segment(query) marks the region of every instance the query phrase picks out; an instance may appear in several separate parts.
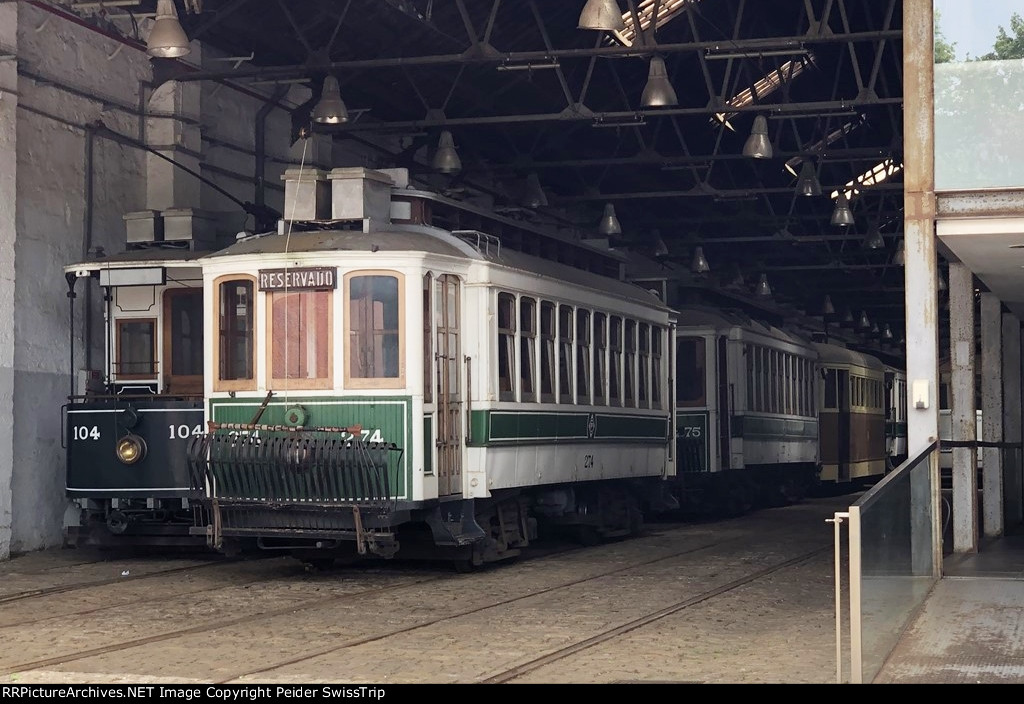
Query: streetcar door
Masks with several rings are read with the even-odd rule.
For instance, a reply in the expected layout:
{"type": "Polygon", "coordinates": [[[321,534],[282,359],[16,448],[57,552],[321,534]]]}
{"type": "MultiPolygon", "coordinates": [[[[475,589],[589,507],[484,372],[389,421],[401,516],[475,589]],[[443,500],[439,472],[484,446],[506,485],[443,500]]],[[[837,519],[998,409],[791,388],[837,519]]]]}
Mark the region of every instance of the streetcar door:
{"type": "Polygon", "coordinates": [[[850,372],[846,370],[837,370],[838,381],[837,412],[838,417],[837,438],[837,481],[849,481],[851,469],[851,428],[852,418],[850,392],[850,372]]]}
{"type": "Polygon", "coordinates": [[[203,390],[203,288],[173,288],[165,291],[163,299],[163,339],[162,364],[164,392],[170,394],[201,394],[203,390]]]}
{"type": "Polygon", "coordinates": [[[463,447],[462,406],[463,400],[461,366],[459,318],[460,312],[460,293],[458,277],[452,275],[440,275],[435,286],[434,325],[436,337],[435,366],[437,417],[438,492],[442,496],[462,494],[462,463],[463,447]]]}

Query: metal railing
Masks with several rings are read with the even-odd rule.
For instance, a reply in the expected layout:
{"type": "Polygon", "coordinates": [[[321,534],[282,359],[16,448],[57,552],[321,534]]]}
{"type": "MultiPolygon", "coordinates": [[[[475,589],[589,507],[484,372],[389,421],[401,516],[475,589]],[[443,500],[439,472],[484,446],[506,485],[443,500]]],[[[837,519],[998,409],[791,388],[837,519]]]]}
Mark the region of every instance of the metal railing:
{"type": "Polygon", "coordinates": [[[938,466],[939,441],[935,440],[888,474],[855,502],[847,512],[838,512],[828,521],[834,523],[836,628],[836,681],[843,683],[843,603],[841,585],[841,525],[848,522],[848,543],[850,683],[870,682],[878,673],[911,619],[939,579],[941,562],[940,485],[938,466]]]}

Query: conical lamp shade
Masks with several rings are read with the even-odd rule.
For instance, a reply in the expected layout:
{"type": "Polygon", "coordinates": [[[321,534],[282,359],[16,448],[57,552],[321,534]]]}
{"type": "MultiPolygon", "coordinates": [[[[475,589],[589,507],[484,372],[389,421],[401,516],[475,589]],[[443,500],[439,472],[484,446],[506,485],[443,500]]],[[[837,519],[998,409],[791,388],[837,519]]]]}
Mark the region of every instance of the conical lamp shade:
{"type": "Polygon", "coordinates": [[[642,93],[641,107],[661,107],[678,105],[678,100],[675,92],[668,78],[664,59],[655,55],[650,62],[648,81],[642,93]]]}
{"type": "Polygon", "coordinates": [[[190,53],[191,49],[189,41],[179,21],[173,0],[158,0],[155,21],[147,41],[147,54],[154,57],[165,58],[174,58],[184,56],[190,53]]]}
{"type": "Polygon", "coordinates": [[[623,31],[625,27],[621,12],[616,0],[588,0],[579,17],[578,28],[583,29],[614,31],[623,31]]]}
{"type": "Polygon", "coordinates": [[[879,231],[877,226],[872,226],[864,240],[863,245],[865,248],[875,250],[884,248],[885,244],[884,240],[879,231]]]}
{"type": "Polygon", "coordinates": [[[598,233],[605,236],[617,235],[622,233],[622,229],[619,221],[616,215],[613,204],[609,203],[605,205],[603,216],[598,225],[598,233]]]}
{"type": "Polygon", "coordinates": [[[321,124],[340,124],[349,120],[347,109],[341,98],[339,85],[337,79],[333,76],[327,76],[324,80],[320,99],[311,113],[311,119],[315,122],[321,124]]]}
{"type": "Polygon", "coordinates": [[[695,250],[693,261],[691,267],[691,271],[694,273],[702,274],[710,272],[710,266],[704,254],[702,247],[698,246],[695,250]]]}
{"type": "Polygon", "coordinates": [[[759,115],[755,117],[751,133],[744,146],[743,151],[743,155],[751,158],[760,159],[770,159],[773,155],[773,148],[768,138],[767,129],[767,122],[764,116],[759,115]]]}
{"type": "Polygon", "coordinates": [[[948,282],[940,270],[937,274],[937,291],[948,291],[948,282]]]}
{"type": "Polygon", "coordinates": [[[895,253],[893,257],[893,264],[897,266],[905,266],[905,259],[904,242],[901,240],[895,253]]]}
{"type": "Polygon", "coordinates": [[[669,256],[670,252],[664,240],[658,235],[656,238],[654,248],[654,256],[658,259],[663,259],[669,256]]]}
{"type": "Polygon", "coordinates": [[[825,316],[831,316],[835,315],[835,310],[832,302],[830,296],[826,295],[822,307],[822,314],[825,316]]]}
{"type": "Polygon", "coordinates": [[[894,337],[889,324],[885,324],[882,334],[883,339],[891,341],[894,337]]]}
{"type": "Polygon", "coordinates": [[[729,288],[736,288],[741,289],[745,288],[745,282],[742,271],[739,266],[740,265],[734,263],[731,267],[728,280],[725,285],[729,288]]]}
{"type": "Polygon", "coordinates": [[[526,179],[526,187],[522,203],[523,207],[534,209],[548,206],[548,200],[539,180],[539,177],[536,172],[531,172],[526,179]]]}
{"type": "Polygon", "coordinates": [[[820,196],[822,191],[814,166],[810,161],[805,161],[801,169],[796,188],[798,194],[802,196],[820,196]]]}
{"type": "Polygon", "coordinates": [[[870,322],[868,317],[866,311],[862,311],[858,320],[858,327],[863,330],[870,329],[870,322]]]}
{"type": "Polygon", "coordinates": [[[837,197],[834,211],[831,217],[831,224],[835,226],[849,226],[855,223],[849,204],[848,198],[845,193],[840,193],[837,197]]]}
{"type": "Polygon", "coordinates": [[[432,168],[437,171],[448,174],[460,171],[462,167],[461,160],[455,148],[451,131],[443,130],[440,136],[438,147],[432,161],[432,168]]]}
{"type": "Polygon", "coordinates": [[[759,281],[754,292],[757,297],[764,298],[771,297],[772,291],[768,282],[767,275],[762,273],[760,276],[759,281]]]}

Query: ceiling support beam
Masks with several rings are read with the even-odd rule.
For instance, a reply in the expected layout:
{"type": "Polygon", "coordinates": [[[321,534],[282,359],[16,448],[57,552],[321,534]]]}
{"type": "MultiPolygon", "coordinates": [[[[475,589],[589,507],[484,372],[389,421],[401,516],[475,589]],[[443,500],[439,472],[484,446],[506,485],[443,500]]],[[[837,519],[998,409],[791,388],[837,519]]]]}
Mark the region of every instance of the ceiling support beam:
{"type": "MultiPolygon", "coordinates": [[[[467,63],[480,64],[524,63],[562,59],[639,56],[645,53],[644,47],[599,46],[591,48],[557,49],[549,51],[501,52],[493,54],[450,54],[341,61],[286,66],[242,69],[231,71],[193,71],[174,78],[181,81],[240,79],[248,78],[271,79],[301,78],[314,73],[349,71],[394,67],[454,65],[467,63]]],[[[807,36],[791,36],[732,40],[724,44],[719,41],[707,41],[658,44],[658,52],[662,54],[691,51],[703,52],[727,49],[757,54],[759,50],[785,48],[802,49],[807,43],[807,36]]],[[[814,38],[817,43],[874,42],[884,39],[901,39],[903,30],[886,30],[835,34],[814,38]]]]}

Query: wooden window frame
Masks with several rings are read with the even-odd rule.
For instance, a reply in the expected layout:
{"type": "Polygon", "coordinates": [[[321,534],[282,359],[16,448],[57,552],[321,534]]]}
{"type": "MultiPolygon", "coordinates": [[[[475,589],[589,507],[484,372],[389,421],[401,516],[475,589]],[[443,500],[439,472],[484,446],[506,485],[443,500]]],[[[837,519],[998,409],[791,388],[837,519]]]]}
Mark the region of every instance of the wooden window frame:
{"type": "Polygon", "coordinates": [[[342,279],[342,308],[344,312],[343,352],[343,376],[344,384],[346,389],[404,389],[406,385],[406,353],[407,339],[406,320],[405,275],[395,270],[366,269],[347,272],[342,279]],[[397,331],[398,335],[398,377],[351,377],[351,302],[350,287],[352,278],[371,277],[377,276],[395,278],[397,282],[397,291],[396,295],[398,311],[397,331]]]}
{"type": "Polygon", "coordinates": [[[333,367],[334,339],[334,325],[333,321],[335,290],[316,290],[293,289],[264,292],[266,326],[265,347],[266,368],[265,373],[267,388],[277,390],[325,390],[333,388],[334,372],[333,367]],[[308,294],[322,293],[326,294],[327,306],[327,376],[310,379],[294,379],[286,377],[273,377],[274,355],[274,328],[273,319],[275,295],[308,294]]]}
{"type": "Polygon", "coordinates": [[[672,391],[671,386],[674,382],[668,377],[668,399],[662,397],[662,380],[667,378],[664,359],[665,353],[664,348],[665,340],[671,336],[669,329],[651,325],[651,382],[650,405],[651,409],[661,410],[670,402],[672,391]]]}
{"type": "MultiPolygon", "coordinates": [[[[164,367],[162,371],[162,384],[166,393],[195,394],[202,394],[204,382],[204,374],[194,375],[173,375],[173,364],[171,331],[173,326],[172,313],[172,299],[186,295],[197,296],[200,300],[200,308],[204,317],[207,313],[202,289],[197,287],[177,287],[165,289],[162,299],[163,321],[163,351],[164,367]]],[[[199,340],[201,355],[205,365],[205,353],[203,349],[205,337],[205,321],[199,332],[199,340]]]]}
{"type": "Polygon", "coordinates": [[[257,320],[256,310],[257,306],[258,288],[257,280],[254,276],[243,274],[228,274],[216,278],[213,283],[213,307],[211,312],[213,316],[212,323],[215,331],[213,343],[213,362],[211,372],[214,391],[248,391],[257,389],[257,356],[256,352],[257,328],[257,320]],[[220,378],[220,361],[221,321],[220,310],[222,285],[232,281],[243,281],[251,284],[252,288],[251,312],[252,328],[251,361],[252,377],[248,379],[237,379],[225,380],[220,378]]]}
{"type": "Polygon", "coordinates": [[[160,362],[157,356],[158,348],[158,319],[154,317],[133,317],[131,318],[115,318],[115,343],[116,359],[114,379],[115,383],[121,381],[154,380],[158,378],[160,362]],[[128,323],[150,323],[152,328],[151,372],[142,374],[124,373],[117,371],[121,366],[122,362],[121,345],[121,326],[128,323]]]}

